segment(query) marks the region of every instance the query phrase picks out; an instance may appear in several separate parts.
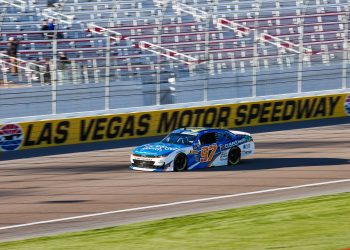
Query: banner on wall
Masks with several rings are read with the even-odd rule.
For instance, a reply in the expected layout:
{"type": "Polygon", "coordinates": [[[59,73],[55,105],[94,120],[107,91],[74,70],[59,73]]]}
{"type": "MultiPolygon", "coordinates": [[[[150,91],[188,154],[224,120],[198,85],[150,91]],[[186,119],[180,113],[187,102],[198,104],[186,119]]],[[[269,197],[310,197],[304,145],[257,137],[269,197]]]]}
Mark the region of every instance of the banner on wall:
{"type": "Polygon", "coordinates": [[[30,122],[0,125],[0,151],[8,151],[55,146],[134,138],[163,135],[177,128],[184,127],[209,127],[232,128],[298,121],[346,116],[350,114],[350,94],[345,94],[318,96],[254,102],[208,106],[146,112],[110,115],[30,122]]]}

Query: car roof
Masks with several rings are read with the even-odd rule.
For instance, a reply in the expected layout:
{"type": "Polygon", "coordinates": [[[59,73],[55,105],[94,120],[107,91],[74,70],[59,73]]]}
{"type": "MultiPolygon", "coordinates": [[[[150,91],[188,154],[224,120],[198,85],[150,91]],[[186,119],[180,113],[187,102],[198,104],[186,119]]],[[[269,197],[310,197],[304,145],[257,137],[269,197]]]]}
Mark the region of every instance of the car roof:
{"type": "Polygon", "coordinates": [[[187,127],[183,128],[180,128],[173,131],[172,133],[184,133],[196,135],[200,133],[211,131],[215,132],[216,131],[226,131],[226,129],[215,128],[197,127],[187,127]]]}

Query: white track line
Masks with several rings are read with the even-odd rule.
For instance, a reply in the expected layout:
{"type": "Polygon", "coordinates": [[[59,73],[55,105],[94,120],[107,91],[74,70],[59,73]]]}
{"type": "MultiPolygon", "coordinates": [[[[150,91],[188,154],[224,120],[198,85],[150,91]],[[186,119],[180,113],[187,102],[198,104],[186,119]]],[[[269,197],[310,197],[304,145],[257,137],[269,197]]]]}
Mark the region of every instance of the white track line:
{"type": "Polygon", "coordinates": [[[227,195],[198,199],[183,201],[154,205],[125,209],[91,214],[76,216],[50,220],[41,221],[29,223],[13,225],[12,226],[0,227],[0,230],[5,230],[24,227],[32,226],[36,225],[53,223],[74,220],[78,219],[95,217],[126,212],[130,212],[144,210],[174,206],[178,205],[194,203],[210,201],[222,199],[238,197],[259,194],[281,191],[297,189],[309,187],[313,187],[341,183],[350,182],[350,179],[343,179],[341,180],[324,182],[309,184],[294,186],[285,187],[256,191],[243,193],[227,195]]]}

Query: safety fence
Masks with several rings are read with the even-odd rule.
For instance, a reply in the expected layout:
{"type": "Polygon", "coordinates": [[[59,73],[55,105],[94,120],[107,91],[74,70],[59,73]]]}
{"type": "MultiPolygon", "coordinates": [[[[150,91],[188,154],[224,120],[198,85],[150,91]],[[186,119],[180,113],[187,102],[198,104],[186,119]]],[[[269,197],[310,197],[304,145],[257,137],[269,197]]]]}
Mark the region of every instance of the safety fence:
{"type": "Polygon", "coordinates": [[[20,42],[16,59],[0,53],[0,118],[67,113],[169,104],[276,95],[314,91],[350,88],[349,71],[349,1],[345,0],[273,1],[262,1],[258,0],[240,1],[217,0],[213,1],[197,0],[168,1],[164,0],[117,1],[107,0],[97,3],[86,0],[61,0],[57,6],[48,8],[43,0],[12,1],[2,0],[5,4],[0,14],[0,50],[6,49],[9,38],[14,37],[20,42]],[[55,30],[49,31],[40,29],[42,20],[55,19],[55,30]],[[18,73],[11,72],[16,65],[18,73]]]}

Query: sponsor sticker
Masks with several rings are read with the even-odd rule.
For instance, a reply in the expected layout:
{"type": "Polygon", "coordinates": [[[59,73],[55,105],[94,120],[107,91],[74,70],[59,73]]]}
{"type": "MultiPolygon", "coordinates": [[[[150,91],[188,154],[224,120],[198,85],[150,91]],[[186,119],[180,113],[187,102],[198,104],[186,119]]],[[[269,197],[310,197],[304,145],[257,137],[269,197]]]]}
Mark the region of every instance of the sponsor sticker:
{"type": "Polygon", "coordinates": [[[243,154],[248,155],[248,154],[252,154],[254,152],[251,150],[246,150],[248,151],[243,151],[243,154]]]}
{"type": "MultiPolygon", "coordinates": [[[[134,156],[133,159],[136,160],[150,161],[154,161],[155,159],[150,157],[136,156],[134,156]]],[[[157,158],[156,156],[155,158],[157,158]]]]}
{"type": "Polygon", "coordinates": [[[228,151],[226,150],[224,151],[222,151],[220,155],[220,160],[227,160],[228,158],[228,151]]]}
{"type": "Polygon", "coordinates": [[[144,149],[146,149],[158,151],[173,151],[177,149],[178,148],[171,147],[160,145],[145,145],[144,149]]]}
{"type": "Polygon", "coordinates": [[[350,95],[348,95],[345,100],[344,107],[346,112],[349,117],[350,115],[350,95]]]}
{"type": "Polygon", "coordinates": [[[23,141],[23,132],[22,127],[16,124],[7,124],[0,127],[0,150],[3,151],[14,151],[20,148],[21,145],[23,141]]]}
{"type": "Polygon", "coordinates": [[[230,148],[234,146],[240,145],[248,141],[247,140],[246,138],[242,138],[244,139],[240,139],[227,144],[222,145],[221,148],[223,150],[230,148]]]}

